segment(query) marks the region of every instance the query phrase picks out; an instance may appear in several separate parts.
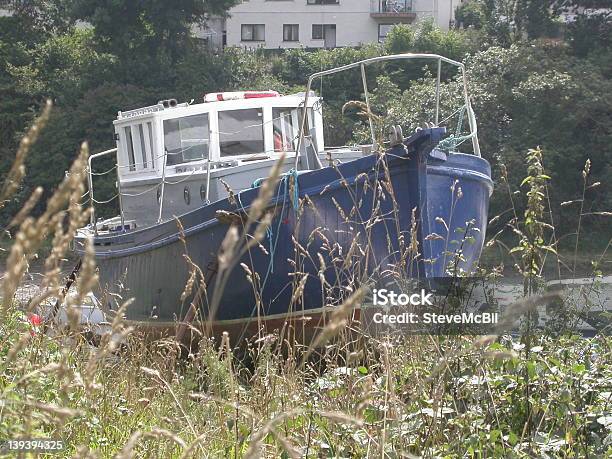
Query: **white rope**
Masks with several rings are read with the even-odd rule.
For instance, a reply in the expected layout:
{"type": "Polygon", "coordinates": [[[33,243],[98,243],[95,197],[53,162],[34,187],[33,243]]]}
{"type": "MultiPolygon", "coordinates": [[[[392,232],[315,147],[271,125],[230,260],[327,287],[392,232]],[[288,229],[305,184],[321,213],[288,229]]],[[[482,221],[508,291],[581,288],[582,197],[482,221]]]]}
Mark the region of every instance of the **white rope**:
{"type": "Polygon", "coordinates": [[[104,172],[99,173],[97,172],[90,171],[91,175],[96,176],[100,176],[105,175],[111,172],[117,168],[119,166],[116,164],[108,170],[104,172]]]}
{"type": "Polygon", "coordinates": [[[115,199],[119,196],[119,194],[115,194],[112,198],[109,199],[104,201],[100,201],[94,198],[92,199],[93,201],[94,202],[98,204],[105,204],[109,203],[115,199]]]}
{"type": "Polygon", "coordinates": [[[163,183],[161,182],[154,186],[141,192],[137,193],[121,193],[122,196],[135,197],[143,195],[156,189],[163,183]]]}
{"type": "Polygon", "coordinates": [[[194,175],[196,171],[196,169],[194,169],[188,176],[180,180],[173,182],[169,182],[171,181],[164,180],[163,183],[170,185],[174,185],[182,183],[186,181],[194,175]]]}

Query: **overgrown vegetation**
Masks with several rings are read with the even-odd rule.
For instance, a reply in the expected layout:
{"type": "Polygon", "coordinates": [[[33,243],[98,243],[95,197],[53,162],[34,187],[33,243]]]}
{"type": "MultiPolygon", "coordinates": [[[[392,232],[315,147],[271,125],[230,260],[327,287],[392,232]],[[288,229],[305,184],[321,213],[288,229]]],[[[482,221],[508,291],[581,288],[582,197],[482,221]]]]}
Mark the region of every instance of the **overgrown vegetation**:
{"type": "Polygon", "coordinates": [[[347,354],[342,343],[325,346],[321,356],[326,371],[309,364],[302,366],[293,354],[296,349],[285,349],[272,335],[256,345],[252,364],[247,367],[233,361],[228,349],[203,341],[198,351],[185,360],[178,360],[175,345],[163,341],[145,349],[134,336],[125,350],[115,357],[99,358],[106,348],[94,352],[77,337],[67,345],[40,335],[29,339],[17,354],[10,351],[11,345],[30,332],[22,317],[15,315],[2,325],[2,421],[0,433],[4,438],[33,437],[64,439],[68,446],[61,456],[96,457],[236,457],[395,457],[410,454],[437,457],[601,457],[610,452],[610,340],[602,336],[592,339],[539,337],[529,351],[517,340],[506,335],[498,340],[441,339],[418,336],[400,343],[369,338],[364,347],[347,354]]]}

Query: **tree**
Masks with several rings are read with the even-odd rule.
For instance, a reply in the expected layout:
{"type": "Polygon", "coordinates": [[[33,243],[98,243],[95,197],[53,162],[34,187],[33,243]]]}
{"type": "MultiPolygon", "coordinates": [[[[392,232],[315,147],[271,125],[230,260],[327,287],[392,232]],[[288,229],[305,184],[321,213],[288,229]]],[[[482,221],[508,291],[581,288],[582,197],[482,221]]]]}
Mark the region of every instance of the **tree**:
{"type": "Polygon", "coordinates": [[[483,27],[485,19],[482,2],[476,1],[467,1],[469,2],[463,3],[456,8],[455,15],[455,19],[460,26],[464,28],[471,28],[480,29],[483,27]]]}
{"type": "Polygon", "coordinates": [[[472,27],[485,30],[488,36],[494,38],[497,44],[507,47],[511,42],[526,39],[532,39],[552,35],[555,30],[555,21],[560,11],[558,7],[558,0],[472,0],[457,9],[458,21],[465,27],[472,27]]]}
{"type": "Polygon", "coordinates": [[[154,78],[163,78],[189,49],[192,44],[191,31],[193,26],[203,22],[211,15],[225,15],[228,8],[235,4],[238,0],[177,0],[170,2],[166,0],[74,0],[73,16],[93,25],[96,36],[102,49],[117,55],[124,64],[130,80],[136,83],[159,83],[154,78]]]}
{"type": "Polygon", "coordinates": [[[25,50],[26,57],[22,63],[7,62],[6,72],[12,77],[13,89],[22,94],[28,95],[35,100],[43,100],[50,97],[58,104],[70,103],[79,99],[88,88],[95,87],[112,78],[115,59],[111,54],[98,52],[95,48],[93,41],[93,35],[91,30],[74,29],[68,33],[52,37],[25,50]]]}
{"type": "Polygon", "coordinates": [[[551,36],[555,33],[555,23],[554,19],[558,16],[559,11],[556,8],[557,0],[517,0],[514,12],[515,33],[519,39],[525,36],[530,39],[551,36]]]}
{"type": "Polygon", "coordinates": [[[72,28],[74,24],[74,20],[71,14],[72,0],[11,0],[7,1],[0,1],[0,6],[8,9],[19,23],[22,28],[22,32],[26,32],[35,36],[43,35],[48,36],[55,34],[65,33],[72,28]]]}
{"type": "Polygon", "coordinates": [[[590,55],[596,56],[600,59],[605,58],[612,60],[611,54],[612,46],[612,13],[609,0],[562,0],[558,8],[561,11],[573,15],[573,20],[568,24],[567,31],[567,39],[575,54],[582,57],[590,55]]]}

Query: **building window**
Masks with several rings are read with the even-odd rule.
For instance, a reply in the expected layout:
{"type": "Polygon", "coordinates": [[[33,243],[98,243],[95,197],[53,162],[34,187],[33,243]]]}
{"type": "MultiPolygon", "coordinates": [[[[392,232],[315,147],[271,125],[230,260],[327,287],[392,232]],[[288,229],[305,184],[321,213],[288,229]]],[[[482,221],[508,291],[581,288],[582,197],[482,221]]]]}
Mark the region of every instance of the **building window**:
{"type": "Polygon", "coordinates": [[[323,39],[324,38],[323,33],[323,25],[321,24],[313,24],[312,29],[312,39],[319,40],[323,39]]]}
{"type": "Polygon", "coordinates": [[[222,111],[218,112],[219,136],[220,148],[221,156],[231,156],[258,153],[264,152],[264,143],[263,114],[262,109],[253,109],[222,111]]]}
{"type": "Polygon", "coordinates": [[[412,0],[379,0],[378,8],[378,12],[383,13],[405,13],[412,12],[412,0]]]}
{"type": "Polygon", "coordinates": [[[168,166],[192,161],[204,160],[208,158],[209,150],[209,131],[208,114],[201,114],[181,118],[164,120],[164,135],[165,151],[167,155],[166,163],[168,166]]]}
{"type": "Polygon", "coordinates": [[[307,4],[312,5],[316,5],[335,4],[339,4],[339,0],[307,0],[307,4]]]}
{"type": "Polygon", "coordinates": [[[265,24],[241,24],[241,41],[265,41],[265,24]]]}
{"type": "Polygon", "coordinates": [[[378,29],[378,41],[381,43],[385,41],[387,35],[391,30],[393,28],[394,24],[379,24],[378,29]]]}
{"type": "Polygon", "coordinates": [[[283,27],[283,41],[290,42],[295,42],[299,41],[299,25],[297,24],[284,24],[283,27]]]}

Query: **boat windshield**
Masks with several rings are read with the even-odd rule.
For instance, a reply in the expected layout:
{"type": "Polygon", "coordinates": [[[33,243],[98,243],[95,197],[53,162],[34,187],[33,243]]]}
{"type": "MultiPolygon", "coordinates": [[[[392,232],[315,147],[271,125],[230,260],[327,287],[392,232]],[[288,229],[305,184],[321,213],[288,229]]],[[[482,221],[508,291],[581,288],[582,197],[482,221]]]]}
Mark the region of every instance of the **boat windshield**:
{"type": "Polygon", "coordinates": [[[290,108],[273,108],[273,124],[274,146],[274,152],[291,152],[295,151],[295,147],[296,133],[294,128],[293,115],[294,110],[290,108]]]}
{"type": "MultiPolygon", "coordinates": [[[[318,135],[315,126],[314,119],[314,113],[313,108],[308,108],[307,113],[307,117],[306,122],[304,126],[304,137],[309,138],[315,151],[319,151],[318,144],[318,135]]],[[[303,116],[303,108],[298,108],[298,120],[301,120],[303,116]]]]}
{"type": "Polygon", "coordinates": [[[261,108],[251,109],[220,111],[218,114],[220,150],[221,156],[231,156],[249,154],[264,153],[264,145],[263,112],[261,108]]]}
{"type": "Polygon", "coordinates": [[[210,141],[208,114],[202,114],[167,120],[164,121],[164,144],[167,155],[167,165],[174,165],[187,162],[196,161],[208,158],[210,141]]]}

